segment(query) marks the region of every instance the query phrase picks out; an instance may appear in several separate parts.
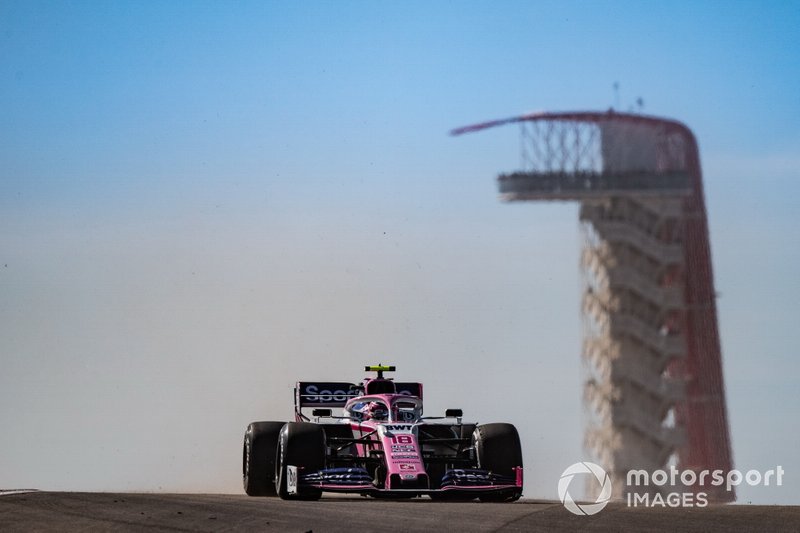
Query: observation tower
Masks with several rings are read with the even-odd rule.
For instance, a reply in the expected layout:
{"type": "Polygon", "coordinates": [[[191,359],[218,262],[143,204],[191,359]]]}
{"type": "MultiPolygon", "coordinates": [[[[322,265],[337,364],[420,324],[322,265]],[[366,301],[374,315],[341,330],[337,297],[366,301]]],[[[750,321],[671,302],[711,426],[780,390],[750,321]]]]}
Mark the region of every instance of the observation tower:
{"type": "MultiPolygon", "coordinates": [[[[578,201],[584,240],[580,263],[585,281],[582,302],[584,333],[582,355],[587,371],[583,399],[589,415],[584,440],[585,449],[613,476],[615,497],[624,497],[628,490],[624,482],[628,470],[643,469],[649,472],[674,466],[680,470],[730,470],[732,465],[707,220],[698,147],[692,132],[684,124],[663,118],[612,112],[536,113],[454,129],[453,136],[516,122],[521,127],[522,169],[498,176],[500,196],[505,201],[578,201]]],[[[652,487],[648,490],[706,492],[710,502],[734,501],[736,494],[719,487],[696,485],[689,487],[652,487]]]]}

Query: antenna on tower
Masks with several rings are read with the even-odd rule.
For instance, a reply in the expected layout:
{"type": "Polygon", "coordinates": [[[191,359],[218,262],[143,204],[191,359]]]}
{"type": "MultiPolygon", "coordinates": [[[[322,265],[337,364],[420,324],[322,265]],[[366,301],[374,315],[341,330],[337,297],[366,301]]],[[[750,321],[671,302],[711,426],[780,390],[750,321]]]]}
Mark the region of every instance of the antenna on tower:
{"type": "Polygon", "coordinates": [[[616,81],[613,83],[614,99],[614,109],[619,110],[620,101],[619,96],[619,83],[620,82],[616,81]]]}

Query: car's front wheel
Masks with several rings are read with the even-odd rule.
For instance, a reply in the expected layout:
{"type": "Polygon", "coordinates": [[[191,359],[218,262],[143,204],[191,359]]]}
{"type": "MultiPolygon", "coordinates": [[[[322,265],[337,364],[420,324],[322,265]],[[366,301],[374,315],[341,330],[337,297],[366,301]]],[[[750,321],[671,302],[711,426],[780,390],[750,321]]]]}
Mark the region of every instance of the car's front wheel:
{"type": "MultiPolygon", "coordinates": [[[[522,454],[519,436],[516,428],[512,424],[504,423],[494,423],[477,426],[473,434],[473,441],[476,453],[478,468],[489,471],[495,474],[515,479],[515,467],[522,467],[522,454]]],[[[521,489],[512,490],[494,493],[490,493],[480,496],[480,500],[484,502],[509,502],[518,500],[522,493],[521,489]]]]}
{"type": "Polygon", "coordinates": [[[321,490],[313,488],[300,487],[299,475],[316,472],[324,468],[325,464],[326,447],[324,429],[315,424],[307,423],[289,422],[284,425],[280,432],[276,463],[275,490],[282,499],[291,500],[318,500],[321,496],[321,490]]]}

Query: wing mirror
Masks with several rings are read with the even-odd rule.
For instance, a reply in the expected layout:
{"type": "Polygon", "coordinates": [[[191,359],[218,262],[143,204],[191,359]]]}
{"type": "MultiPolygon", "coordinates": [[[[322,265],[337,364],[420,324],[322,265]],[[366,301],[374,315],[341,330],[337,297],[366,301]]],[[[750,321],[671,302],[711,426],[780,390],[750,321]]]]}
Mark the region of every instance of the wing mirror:
{"type": "Polygon", "coordinates": [[[312,415],[315,417],[329,417],[333,414],[331,409],[320,408],[316,408],[312,410],[312,415]]]}
{"type": "Polygon", "coordinates": [[[463,412],[462,409],[446,409],[445,413],[445,417],[452,417],[459,418],[463,416],[463,412]]]}

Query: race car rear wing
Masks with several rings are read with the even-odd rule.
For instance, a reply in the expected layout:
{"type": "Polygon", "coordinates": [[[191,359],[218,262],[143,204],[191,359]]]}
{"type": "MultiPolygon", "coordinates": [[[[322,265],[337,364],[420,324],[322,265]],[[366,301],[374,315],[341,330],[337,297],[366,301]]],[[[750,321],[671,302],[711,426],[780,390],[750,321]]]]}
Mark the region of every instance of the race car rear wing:
{"type": "MultiPolygon", "coordinates": [[[[339,408],[344,407],[348,400],[364,394],[363,388],[355,384],[343,382],[298,382],[295,389],[295,404],[297,408],[310,407],[322,407],[339,408]]],[[[422,398],[423,388],[422,383],[404,382],[394,382],[396,393],[422,398]]]]}

